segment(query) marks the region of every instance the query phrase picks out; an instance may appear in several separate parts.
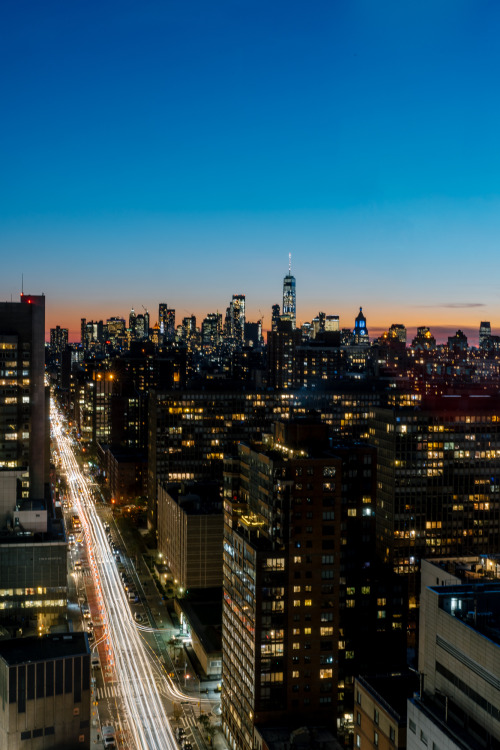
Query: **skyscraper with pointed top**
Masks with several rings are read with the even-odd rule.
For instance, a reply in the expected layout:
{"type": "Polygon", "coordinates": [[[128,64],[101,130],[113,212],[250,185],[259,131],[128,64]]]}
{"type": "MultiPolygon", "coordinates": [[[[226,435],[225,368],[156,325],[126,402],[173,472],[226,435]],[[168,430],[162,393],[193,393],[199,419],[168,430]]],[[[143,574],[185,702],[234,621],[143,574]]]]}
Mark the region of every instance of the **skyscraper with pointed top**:
{"type": "Polygon", "coordinates": [[[296,282],[295,278],[291,273],[291,252],[289,255],[289,270],[283,281],[283,295],[282,320],[291,320],[293,330],[296,326],[296,282]]]}

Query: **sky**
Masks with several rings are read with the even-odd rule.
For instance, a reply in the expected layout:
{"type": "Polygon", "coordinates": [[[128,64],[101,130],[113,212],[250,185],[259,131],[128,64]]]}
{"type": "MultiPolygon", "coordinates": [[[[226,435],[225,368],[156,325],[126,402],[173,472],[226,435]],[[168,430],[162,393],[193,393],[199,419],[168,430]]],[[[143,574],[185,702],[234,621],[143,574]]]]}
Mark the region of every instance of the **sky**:
{"type": "Polygon", "coordinates": [[[270,327],[271,305],[280,302],[290,252],[297,285],[297,320],[309,321],[320,311],[340,315],[341,327],[351,327],[361,305],[373,336],[393,324],[429,325],[440,341],[460,328],[476,341],[480,320],[491,320],[493,333],[500,333],[498,281],[500,260],[500,99],[498,95],[500,4],[478,0],[396,0],[319,0],[310,3],[278,0],[70,0],[3,0],[0,6],[0,300],[18,299],[23,276],[25,293],[46,295],[46,327],[69,327],[70,339],[78,340],[80,317],[97,320],[147,308],[154,323],[160,301],[177,310],[177,320],[194,313],[199,321],[209,312],[224,312],[233,294],[246,294],[247,320],[264,319],[264,328],[270,327]]]}

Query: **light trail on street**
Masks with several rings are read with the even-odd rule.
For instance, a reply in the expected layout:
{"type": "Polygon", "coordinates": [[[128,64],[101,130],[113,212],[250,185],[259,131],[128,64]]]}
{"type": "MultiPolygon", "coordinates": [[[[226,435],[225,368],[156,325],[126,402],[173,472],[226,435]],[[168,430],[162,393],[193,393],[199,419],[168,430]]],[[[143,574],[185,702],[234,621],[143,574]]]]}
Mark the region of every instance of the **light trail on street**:
{"type": "Polygon", "coordinates": [[[107,639],[108,654],[115,676],[121,687],[126,720],[121,723],[128,728],[127,744],[141,750],[179,750],[167,717],[161,693],[171,700],[193,703],[199,703],[200,698],[184,694],[173,682],[144,639],[143,631],[147,632],[155,630],[148,627],[138,628],[132,618],[130,608],[105,531],[103,523],[97,512],[90,487],[90,480],[80,469],[72,443],[53,399],[51,399],[51,422],[52,432],[61,460],[62,468],[66,474],[70,501],[77,510],[83,526],[88,557],[97,592],[100,618],[105,629],[103,638],[107,639]]]}

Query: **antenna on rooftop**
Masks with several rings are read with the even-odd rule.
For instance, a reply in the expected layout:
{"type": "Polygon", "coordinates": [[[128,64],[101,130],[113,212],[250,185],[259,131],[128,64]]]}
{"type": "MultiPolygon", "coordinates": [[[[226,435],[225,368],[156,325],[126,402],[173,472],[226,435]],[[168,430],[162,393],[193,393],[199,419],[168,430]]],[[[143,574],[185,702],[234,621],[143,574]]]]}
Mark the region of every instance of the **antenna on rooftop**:
{"type": "Polygon", "coordinates": [[[24,286],[23,273],[22,276],[22,291],[21,293],[23,296],[24,292],[24,286]]]}

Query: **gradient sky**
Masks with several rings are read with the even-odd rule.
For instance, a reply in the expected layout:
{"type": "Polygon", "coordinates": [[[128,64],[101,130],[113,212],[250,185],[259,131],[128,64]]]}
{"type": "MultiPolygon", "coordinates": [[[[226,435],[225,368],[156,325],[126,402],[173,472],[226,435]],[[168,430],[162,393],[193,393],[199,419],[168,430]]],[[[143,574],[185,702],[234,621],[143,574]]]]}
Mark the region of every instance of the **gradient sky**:
{"type": "Polygon", "coordinates": [[[341,316],[341,326],[351,326],[362,304],[371,334],[399,321],[410,327],[429,325],[439,337],[458,328],[476,332],[481,320],[491,320],[494,333],[500,333],[499,294],[500,181],[499,3],[470,0],[275,2],[271,0],[70,0],[4,0],[0,5],[0,299],[18,299],[23,273],[25,293],[46,293],[47,326],[68,326],[71,338],[79,338],[79,318],[101,319],[148,307],[155,322],[159,301],[176,308],[178,317],[225,309],[233,293],[246,293],[249,320],[262,316],[268,328],[272,303],[281,302],[282,278],[287,271],[289,251],[297,281],[297,320],[308,321],[320,310],[341,316]]]}

